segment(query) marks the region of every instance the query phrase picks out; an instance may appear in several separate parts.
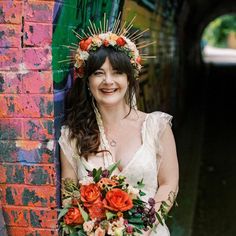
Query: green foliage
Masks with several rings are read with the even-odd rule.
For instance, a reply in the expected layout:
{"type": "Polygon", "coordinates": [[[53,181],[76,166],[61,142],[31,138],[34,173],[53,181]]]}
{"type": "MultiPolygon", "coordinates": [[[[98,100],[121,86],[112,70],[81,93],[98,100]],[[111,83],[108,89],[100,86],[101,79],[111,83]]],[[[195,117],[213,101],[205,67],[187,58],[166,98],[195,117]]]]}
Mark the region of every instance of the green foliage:
{"type": "Polygon", "coordinates": [[[210,23],[205,30],[203,34],[202,40],[207,42],[209,45],[217,47],[227,47],[227,38],[229,33],[232,32],[236,32],[236,14],[227,14],[229,15],[224,15],[217,18],[210,23]]]}

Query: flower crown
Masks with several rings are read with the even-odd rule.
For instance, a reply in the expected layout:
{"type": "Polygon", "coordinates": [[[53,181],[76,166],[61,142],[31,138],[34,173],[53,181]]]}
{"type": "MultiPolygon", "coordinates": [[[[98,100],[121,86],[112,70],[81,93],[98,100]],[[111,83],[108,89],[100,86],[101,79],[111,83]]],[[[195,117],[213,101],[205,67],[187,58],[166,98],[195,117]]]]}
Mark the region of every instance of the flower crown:
{"type": "Polygon", "coordinates": [[[134,41],[142,37],[143,33],[149,30],[148,28],[140,33],[138,29],[132,34],[129,33],[129,31],[133,26],[132,22],[135,20],[135,16],[131,21],[126,27],[126,21],[121,28],[118,28],[120,21],[120,13],[118,17],[115,21],[112,29],[108,31],[108,20],[106,20],[106,15],[104,15],[103,24],[100,20],[100,27],[96,27],[94,23],[89,20],[90,25],[88,26],[89,34],[85,33],[82,29],[83,37],[74,31],[75,35],[81,40],[78,44],[72,44],[75,46],[66,46],[75,50],[75,55],[73,59],[75,60],[74,66],[75,68],[75,78],[79,77],[80,78],[84,78],[84,71],[86,63],[89,57],[90,53],[95,51],[102,46],[107,47],[111,46],[117,50],[122,52],[126,54],[129,58],[130,62],[134,69],[134,75],[137,79],[142,67],[141,64],[141,60],[149,58],[156,58],[152,56],[142,55],[139,53],[139,49],[143,48],[152,44],[156,42],[151,42],[147,43],[146,41],[139,43],[139,47],[134,41]]]}

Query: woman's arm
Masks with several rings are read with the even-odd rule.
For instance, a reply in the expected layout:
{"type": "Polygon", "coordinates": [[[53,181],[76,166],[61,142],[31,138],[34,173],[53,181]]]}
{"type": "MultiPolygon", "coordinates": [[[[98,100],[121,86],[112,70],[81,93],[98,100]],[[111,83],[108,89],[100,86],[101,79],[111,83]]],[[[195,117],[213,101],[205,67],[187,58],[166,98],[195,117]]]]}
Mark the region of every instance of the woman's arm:
{"type": "Polygon", "coordinates": [[[73,179],[77,184],[77,176],[72,166],[66,157],[66,155],[64,153],[62,149],[60,151],[61,168],[61,177],[62,179],[69,178],[73,179]]]}
{"type": "Polygon", "coordinates": [[[173,199],[172,198],[170,202],[168,199],[170,195],[170,193],[177,195],[178,190],[179,174],[179,170],[177,157],[175,141],[174,138],[173,133],[170,126],[168,124],[161,138],[160,142],[161,148],[162,146],[161,161],[158,176],[158,183],[159,185],[158,190],[155,196],[156,204],[155,209],[159,210],[162,201],[164,201],[171,206],[167,209],[167,213],[171,208],[174,200],[173,195],[171,195],[173,199]]]}

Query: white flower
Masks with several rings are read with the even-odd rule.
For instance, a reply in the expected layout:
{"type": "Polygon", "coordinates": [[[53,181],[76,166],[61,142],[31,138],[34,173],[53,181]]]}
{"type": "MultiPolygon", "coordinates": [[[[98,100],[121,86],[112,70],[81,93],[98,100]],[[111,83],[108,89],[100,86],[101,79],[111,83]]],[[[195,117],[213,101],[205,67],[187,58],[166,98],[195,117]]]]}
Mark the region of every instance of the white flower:
{"type": "Polygon", "coordinates": [[[115,221],[111,223],[109,223],[108,228],[107,234],[110,235],[121,236],[123,235],[123,231],[125,228],[124,224],[124,220],[121,216],[119,219],[120,220],[115,221]]]}
{"type": "Polygon", "coordinates": [[[93,229],[94,225],[94,221],[86,221],[88,222],[84,222],[83,227],[84,231],[87,233],[91,233],[91,232],[93,229]]]}
{"type": "Polygon", "coordinates": [[[134,186],[129,185],[128,188],[128,194],[130,194],[136,196],[139,194],[139,189],[132,187],[134,186]]]}
{"type": "Polygon", "coordinates": [[[79,47],[76,52],[76,54],[78,54],[81,59],[86,60],[88,59],[89,55],[90,54],[86,51],[82,51],[79,47]]]}

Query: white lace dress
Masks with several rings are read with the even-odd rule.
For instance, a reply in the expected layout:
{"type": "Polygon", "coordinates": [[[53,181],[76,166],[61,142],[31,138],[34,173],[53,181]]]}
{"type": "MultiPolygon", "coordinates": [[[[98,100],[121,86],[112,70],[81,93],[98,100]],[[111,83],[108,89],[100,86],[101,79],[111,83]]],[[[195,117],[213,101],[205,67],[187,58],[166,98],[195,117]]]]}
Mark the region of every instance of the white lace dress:
{"type": "MultiPolygon", "coordinates": [[[[145,186],[143,190],[146,194],[145,199],[146,200],[150,197],[154,197],[156,192],[158,188],[157,177],[159,167],[163,158],[161,154],[162,152],[162,148],[159,141],[162,134],[165,129],[166,125],[171,123],[172,116],[166,113],[160,112],[154,112],[146,115],[144,122],[143,121],[141,132],[142,144],[136,152],[128,164],[124,167],[122,171],[118,173],[127,177],[127,181],[132,185],[136,185],[138,180],[143,179],[145,186]]],[[[81,157],[76,154],[75,143],[68,140],[69,131],[67,127],[63,126],[61,130],[61,136],[59,139],[59,143],[68,160],[71,164],[75,172],[79,179],[83,179],[87,174],[87,170],[91,170],[94,168],[99,168],[94,161],[88,161],[83,157],[81,157]]],[[[98,123],[101,135],[101,148],[104,149],[105,148],[109,150],[109,144],[106,137],[102,123],[98,121],[98,123]]],[[[166,225],[163,226],[159,223],[157,228],[156,233],[152,232],[151,235],[162,236],[169,236],[170,234],[168,229],[166,225]]],[[[103,162],[105,168],[114,163],[114,162],[111,156],[107,151],[102,158],[104,158],[103,162]]]]}

